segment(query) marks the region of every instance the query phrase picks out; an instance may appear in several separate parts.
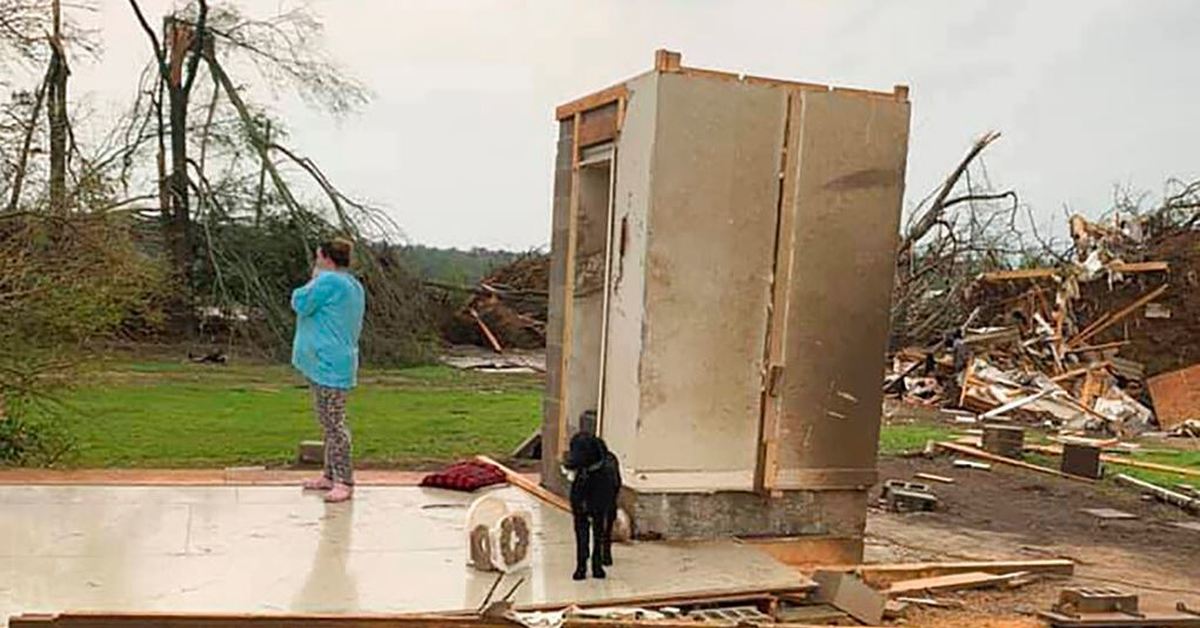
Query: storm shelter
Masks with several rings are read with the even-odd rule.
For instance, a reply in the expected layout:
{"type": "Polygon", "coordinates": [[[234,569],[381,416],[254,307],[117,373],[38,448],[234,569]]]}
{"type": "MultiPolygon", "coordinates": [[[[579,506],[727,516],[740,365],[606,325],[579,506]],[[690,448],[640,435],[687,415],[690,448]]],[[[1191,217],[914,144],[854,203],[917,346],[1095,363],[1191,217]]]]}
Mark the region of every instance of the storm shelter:
{"type": "Polygon", "coordinates": [[[906,86],[882,93],[684,67],[678,53],[659,50],[653,70],[557,108],[559,131],[554,189],[547,388],[543,408],[543,482],[555,492],[566,488],[558,463],[570,436],[582,427],[598,431],[619,458],[628,490],[621,496],[640,537],[805,536],[831,543],[849,558],[861,555],[867,490],[875,481],[883,363],[906,160],[910,108],[906,86]]]}

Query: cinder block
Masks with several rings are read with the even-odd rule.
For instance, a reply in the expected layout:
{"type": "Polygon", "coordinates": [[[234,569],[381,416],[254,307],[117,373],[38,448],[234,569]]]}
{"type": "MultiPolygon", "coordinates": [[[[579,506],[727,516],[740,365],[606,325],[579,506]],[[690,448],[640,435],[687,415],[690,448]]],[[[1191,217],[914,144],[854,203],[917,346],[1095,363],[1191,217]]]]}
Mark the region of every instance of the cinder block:
{"type": "Polygon", "coordinates": [[[1065,443],[1063,449],[1060,468],[1062,472],[1077,476],[1097,479],[1102,476],[1100,456],[1100,449],[1094,446],[1071,443],[1065,443]]]}

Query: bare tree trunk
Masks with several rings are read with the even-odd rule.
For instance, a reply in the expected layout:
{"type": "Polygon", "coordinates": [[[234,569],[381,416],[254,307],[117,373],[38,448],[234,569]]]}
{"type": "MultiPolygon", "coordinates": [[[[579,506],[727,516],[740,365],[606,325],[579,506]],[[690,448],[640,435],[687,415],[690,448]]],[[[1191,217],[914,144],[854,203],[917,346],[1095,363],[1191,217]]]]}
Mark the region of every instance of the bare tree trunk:
{"type": "Polygon", "coordinates": [[[168,185],[171,208],[165,232],[177,292],[168,309],[171,331],[177,335],[189,335],[193,328],[191,267],[193,262],[192,255],[190,204],[187,169],[187,130],[188,96],[182,79],[184,58],[193,38],[189,27],[169,18],[165,23],[169,57],[169,73],[166,84],[171,155],[171,167],[168,185]]]}
{"type": "Polygon", "coordinates": [[[10,199],[6,209],[11,213],[17,210],[28,164],[28,157],[31,149],[32,139],[37,126],[37,122],[50,78],[49,72],[37,91],[28,123],[12,184],[10,199]]]}
{"type": "Polygon", "coordinates": [[[49,100],[47,108],[50,137],[50,175],[49,182],[50,208],[53,213],[62,213],[66,211],[66,173],[67,151],[67,83],[69,70],[61,35],[61,13],[60,0],[54,0],[52,4],[53,16],[53,32],[50,42],[51,53],[49,77],[49,100]]]}

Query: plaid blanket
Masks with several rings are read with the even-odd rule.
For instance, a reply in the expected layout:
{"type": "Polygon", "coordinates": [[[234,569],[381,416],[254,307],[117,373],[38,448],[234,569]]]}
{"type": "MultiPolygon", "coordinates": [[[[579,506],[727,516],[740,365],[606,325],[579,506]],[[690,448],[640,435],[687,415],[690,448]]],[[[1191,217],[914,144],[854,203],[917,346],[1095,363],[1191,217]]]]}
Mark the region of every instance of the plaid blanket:
{"type": "Polygon", "coordinates": [[[506,483],[507,481],[503,471],[491,465],[476,461],[464,461],[455,464],[440,472],[428,475],[423,478],[420,485],[424,487],[438,488],[466,492],[471,492],[487,486],[506,483]]]}

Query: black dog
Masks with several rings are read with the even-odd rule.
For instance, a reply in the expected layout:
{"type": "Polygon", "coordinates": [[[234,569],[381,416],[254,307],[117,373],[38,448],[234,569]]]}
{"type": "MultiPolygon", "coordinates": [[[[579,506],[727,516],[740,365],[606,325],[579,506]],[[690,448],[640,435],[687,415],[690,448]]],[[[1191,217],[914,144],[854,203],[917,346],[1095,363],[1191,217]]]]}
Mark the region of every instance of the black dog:
{"type": "Polygon", "coordinates": [[[586,578],[589,555],[589,526],[592,534],[592,575],[596,578],[606,578],[604,567],[613,564],[611,549],[611,534],[617,514],[617,497],[622,484],[618,461],[600,437],[581,431],[572,437],[564,465],[566,469],[574,474],[570,489],[570,501],[574,522],[577,562],[573,578],[580,581],[586,578]]]}

